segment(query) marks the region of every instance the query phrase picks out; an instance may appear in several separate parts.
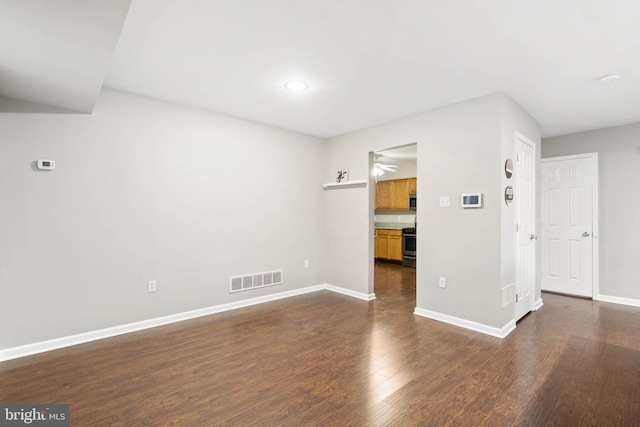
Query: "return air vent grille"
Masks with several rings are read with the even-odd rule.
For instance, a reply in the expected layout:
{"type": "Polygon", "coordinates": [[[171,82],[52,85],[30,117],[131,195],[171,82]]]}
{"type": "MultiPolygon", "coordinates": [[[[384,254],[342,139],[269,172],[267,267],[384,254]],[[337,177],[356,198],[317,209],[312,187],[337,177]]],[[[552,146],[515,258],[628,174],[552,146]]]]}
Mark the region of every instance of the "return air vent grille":
{"type": "Polygon", "coordinates": [[[283,284],[283,270],[276,270],[274,271],[257,273],[239,276],[234,276],[230,277],[230,293],[238,292],[258,288],[283,284]]]}

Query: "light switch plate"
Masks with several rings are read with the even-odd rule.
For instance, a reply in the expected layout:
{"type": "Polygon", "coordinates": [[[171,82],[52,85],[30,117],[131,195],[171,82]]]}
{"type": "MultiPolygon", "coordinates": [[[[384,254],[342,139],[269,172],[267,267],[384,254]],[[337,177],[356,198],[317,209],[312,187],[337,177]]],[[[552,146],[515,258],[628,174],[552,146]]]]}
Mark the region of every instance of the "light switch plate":
{"type": "Polygon", "coordinates": [[[439,287],[442,288],[446,288],[446,278],[442,277],[440,277],[439,280],[439,287]]]}

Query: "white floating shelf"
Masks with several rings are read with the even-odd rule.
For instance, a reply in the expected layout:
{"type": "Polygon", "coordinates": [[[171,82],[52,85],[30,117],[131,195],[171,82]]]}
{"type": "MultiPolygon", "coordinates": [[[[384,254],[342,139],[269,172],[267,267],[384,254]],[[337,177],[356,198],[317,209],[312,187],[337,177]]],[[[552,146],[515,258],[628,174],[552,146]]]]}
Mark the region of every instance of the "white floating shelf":
{"type": "Polygon", "coordinates": [[[361,180],[354,180],[345,182],[337,183],[326,183],[322,185],[325,190],[332,189],[345,188],[366,187],[367,183],[367,179],[363,179],[361,180]]]}

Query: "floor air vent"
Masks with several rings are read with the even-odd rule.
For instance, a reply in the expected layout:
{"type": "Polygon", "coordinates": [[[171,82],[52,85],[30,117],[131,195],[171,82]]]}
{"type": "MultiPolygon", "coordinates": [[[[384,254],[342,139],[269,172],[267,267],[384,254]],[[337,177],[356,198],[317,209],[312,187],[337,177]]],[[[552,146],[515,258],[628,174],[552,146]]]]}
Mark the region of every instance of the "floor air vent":
{"type": "Polygon", "coordinates": [[[238,292],[258,288],[283,284],[283,270],[276,270],[274,271],[238,276],[232,276],[230,279],[230,293],[238,292]]]}

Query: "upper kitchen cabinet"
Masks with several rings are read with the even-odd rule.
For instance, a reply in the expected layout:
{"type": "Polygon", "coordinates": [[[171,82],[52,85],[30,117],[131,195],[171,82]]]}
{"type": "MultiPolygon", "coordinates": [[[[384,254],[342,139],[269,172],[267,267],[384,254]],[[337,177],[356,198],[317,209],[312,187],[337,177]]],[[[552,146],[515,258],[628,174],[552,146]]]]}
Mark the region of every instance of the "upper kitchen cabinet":
{"type": "Polygon", "coordinates": [[[375,184],[375,203],[376,209],[391,209],[392,203],[392,188],[391,181],[382,181],[375,184]]]}
{"type": "Polygon", "coordinates": [[[375,210],[409,210],[409,195],[415,193],[415,183],[413,193],[411,191],[411,180],[415,181],[415,178],[401,179],[376,182],[376,189],[375,210]]]}
{"type": "Polygon", "coordinates": [[[401,179],[392,181],[392,198],[391,209],[409,209],[409,179],[401,179]]]}
{"type": "Polygon", "coordinates": [[[417,194],[417,178],[409,178],[409,194],[417,194]]]}

